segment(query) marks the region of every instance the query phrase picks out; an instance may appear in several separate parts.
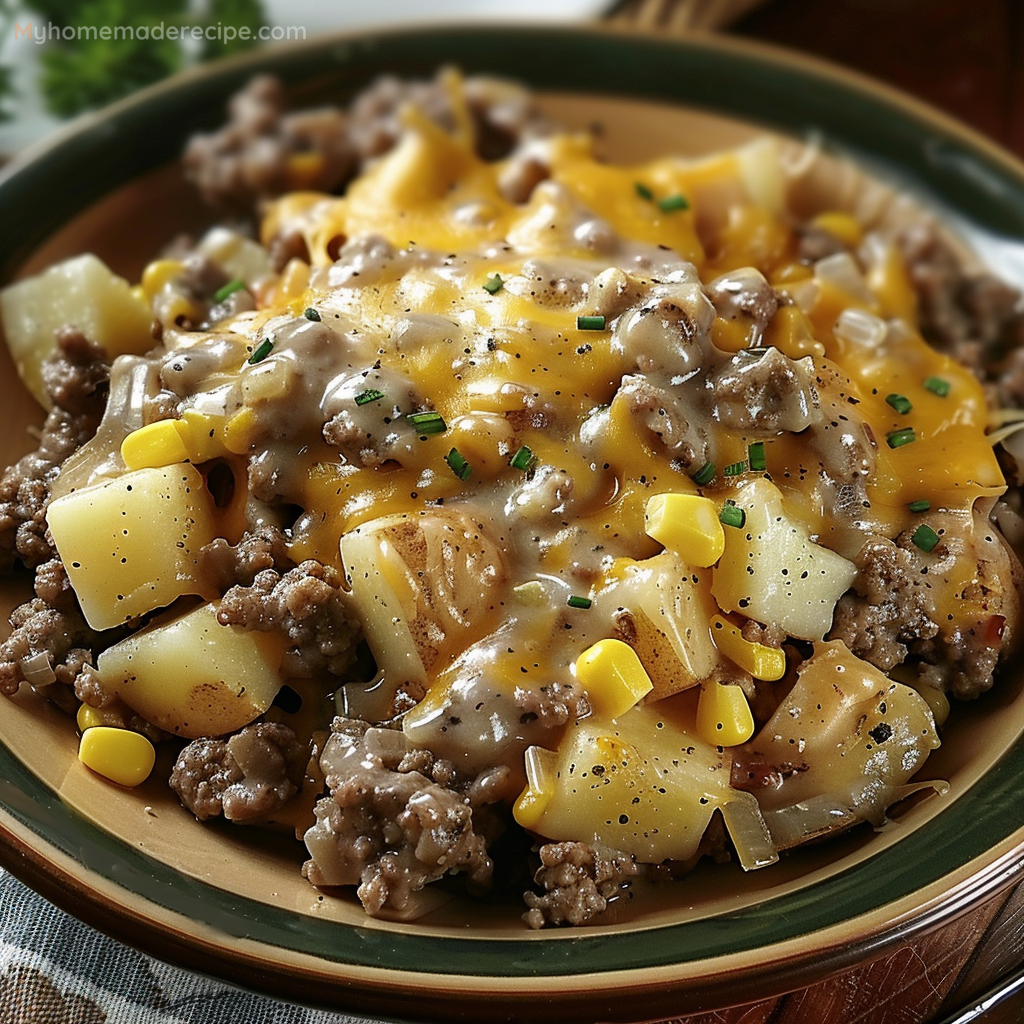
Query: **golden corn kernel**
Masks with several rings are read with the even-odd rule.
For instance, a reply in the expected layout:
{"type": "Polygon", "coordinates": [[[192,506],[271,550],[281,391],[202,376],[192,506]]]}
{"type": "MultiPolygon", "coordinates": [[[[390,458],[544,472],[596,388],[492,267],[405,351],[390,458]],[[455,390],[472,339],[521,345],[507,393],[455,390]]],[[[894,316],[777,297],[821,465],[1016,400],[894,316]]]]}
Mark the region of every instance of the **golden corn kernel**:
{"type": "Polygon", "coordinates": [[[800,281],[808,280],[813,277],[813,268],[806,263],[794,262],[788,262],[773,269],[769,283],[776,287],[780,287],[800,281]]]}
{"type": "Polygon", "coordinates": [[[707,743],[720,746],[734,746],[746,742],[754,733],[754,720],[744,692],[738,685],[725,684],[712,679],[703,684],[698,704],[696,723],[697,736],[707,743]]]}
{"type": "Polygon", "coordinates": [[[917,321],[917,294],[906,268],[905,260],[895,245],[888,243],[870,267],[866,276],[867,284],[878,300],[880,312],[884,318],[899,318],[913,326],[917,321]]]}
{"type": "Polygon", "coordinates": [[[183,263],[177,260],[161,259],[149,263],[142,272],[141,287],[147,301],[152,301],[153,297],[164,288],[164,286],[184,272],[185,268],[183,263]]]}
{"type": "Polygon", "coordinates": [[[155,764],[155,747],[145,736],[131,730],[99,725],[87,729],[81,736],[78,759],[90,769],[108,779],[123,786],[137,786],[147,779],[155,764]]]}
{"type": "Polygon", "coordinates": [[[179,422],[183,441],[189,453],[189,459],[194,463],[201,463],[225,454],[223,439],[224,417],[211,415],[190,409],[184,412],[179,422]]]}
{"type": "Polygon", "coordinates": [[[749,347],[752,343],[747,323],[718,317],[713,322],[711,335],[713,344],[720,350],[728,352],[736,352],[749,347]]]}
{"type": "Polygon", "coordinates": [[[826,232],[843,243],[846,248],[853,249],[860,245],[863,238],[863,233],[860,225],[854,217],[847,213],[839,211],[830,211],[819,214],[810,221],[812,226],[826,232]]]}
{"type": "Polygon", "coordinates": [[[608,638],[595,643],[577,658],[575,668],[577,678],[586,690],[592,706],[597,713],[612,718],[616,718],[631,708],[653,689],[653,684],[634,650],[622,640],[608,638]]]}
{"type": "Polygon", "coordinates": [[[287,176],[291,190],[301,190],[310,188],[317,183],[324,170],[325,162],[322,154],[313,150],[291,153],[287,159],[287,176]]]}
{"type": "Polygon", "coordinates": [[[645,530],[648,535],[694,566],[707,567],[717,562],[725,550],[725,534],[717,504],[709,498],[691,494],[668,493],[653,496],[647,502],[645,508],[645,530]]]}
{"type": "Polygon", "coordinates": [[[171,419],[152,422],[131,432],[123,439],[120,450],[122,459],[129,470],[148,468],[159,468],[184,462],[189,459],[189,452],[183,436],[184,428],[180,421],[171,419]]]}
{"type": "Polygon", "coordinates": [[[815,338],[812,325],[808,317],[799,307],[793,305],[780,307],[770,322],[763,338],[764,345],[776,348],[785,355],[794,360],[808,355],[823,356],[825,351],[823,344],[815,338]]]}
{"type": "Polygon", "coordinates": [[[718,649],[739,666],[755,678],[768,681],[773,681],[782,678],[786,671],[786,655],[781,649],[746,640],[737,626],[720,616],[712,617],[712,637],[718,649]]]}
{"type": "Polygon", "coordinates": [[[159,305],[160,317],[164,323],[177,325],[184,324],[194,326],[202,320],[204,312],[198,304],[184,295],[172,292],[161,298],[159,305]]]}
{"type": "Polygon", "coordinates": [[[294,256],[285,266],[280,276],[272,286],[272,302],[281,303],[297,300],[304,296],[309,287],[310,273],[310,267],[308,263],[294,256]]]}
{"type": "Polygon", "coordinates": [[[257,417],[251,408],[244,407],[228,421],[225,427],[224,436],[225,447],[234,454],[246,454],[257,438],[257,417]]]}
{"type": "Polygon", "coordinates": [[[103,725],[103,716],[101,710],[86,704],[81,704],[76,714],[76,721],[79,731],[83,733],[90,728],[103,725]]]}
{"type": "Polygon", "coordinates": [[[542,747],[532,746],[526,749],[524,759],[527,780],[527,784],[513,807],[513,815],[518,824],[527,829],[532,829],[536,827],[554,791],[558,758],[558,754],[542,747]]]}

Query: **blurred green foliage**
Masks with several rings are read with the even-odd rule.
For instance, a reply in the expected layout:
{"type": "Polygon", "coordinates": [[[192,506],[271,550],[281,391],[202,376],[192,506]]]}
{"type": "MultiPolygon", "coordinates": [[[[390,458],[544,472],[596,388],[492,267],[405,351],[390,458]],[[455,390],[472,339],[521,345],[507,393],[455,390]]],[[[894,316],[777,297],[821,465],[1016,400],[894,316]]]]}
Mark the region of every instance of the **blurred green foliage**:
{"type": "MultiPolygon", "coordinates": [[[[0,0],[0,25],[13,25],[14,17],[31,19],[35,36],[48,35],[42,46],[39,88],[49,111],[64,118],[106,104],[176,72],[190,58],[207,60],[256,45],[258,31],[265,24],[262,0],[208,0],[201,12],[193,10],[189,0],[148,0],[144,5],[131,0],[0,0]],[[211,30],[198,40],[181,41],[181,32],[196,27],[211,30]],[[248,28],[248,38],[227,38],[217,27],[248,28]],[[108,38],[101,38],[98,29],[109,27],[108,38]]],[[[10,73],[0,67],[0,118],[4,113],[3,101],[10,96],[10,73]]]]}

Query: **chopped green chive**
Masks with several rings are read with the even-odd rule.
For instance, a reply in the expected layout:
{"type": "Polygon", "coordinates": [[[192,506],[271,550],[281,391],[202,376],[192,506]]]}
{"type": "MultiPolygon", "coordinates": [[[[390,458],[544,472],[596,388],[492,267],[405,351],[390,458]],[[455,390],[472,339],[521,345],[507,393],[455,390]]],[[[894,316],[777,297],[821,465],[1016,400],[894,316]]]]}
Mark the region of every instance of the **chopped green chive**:
{"type": "Polygon", "coordinates": [[[321,322],[321,317],[318,311],[314,307],[309,307],[304,310],[303,316],[307,319],[314,322],[321,322]]]}
{"type": "Polygon", "coordinates": [[[510,465],[514,468],[525,472],[530,470],[536,462],[536,457],[530,448],[524,445],[517,450],[510,461],[510,465]]]}
{"type": "Polygon", "coordinates": [[[650,201],[654,199],[654,194],[650,188],[645,184],[643,182],[637,181],[634,186],[637,196],[647,201],[650,201]]]}
{"type": "Polygon", "coordinates": [[[366,389],[355,396],[355,403],[359,406],[378,401],[384,398],[384,392],[377,389],[366,389]]]}
{"type": "Polygon", "coordinates": [[[575,595],[570,595],[567,600],[567,604],[569,607],[581,609],[589,609],[592,605],[592,600],[586,597],[575,595]]]}
{"type": "Polygon", "coordinates": [[[440,413],[432,411],[413,413],[406,416],[407,421],[421,433],[426,435],[443,433],[447,429],[447,425],[440,413]]]}
{"type": "Polygon", "coordinates": [[[766,470],[766,459],[764,442],[754,442],[748,446],[748,456],[751,471],[762,472],[766,470]]]}
{"type": "Polygon", "coordinates": [[[708,460],[692,475],[692,479],[699,487],[708,484],[714,478],[716,471],[714,463],[708,460]]]}
{"type": "Polygon", "coordinates": [[[260,343],[251,354],[247,361],[250,364],[257,364],[266,358],[272,352],[274,345],[274,341],[270,338],[266,338],[260,343]]]}
{"type": "Polygon", "coordinates": [[[593,330],[598,331],[605,330],[606,326],[606,318],[602,315],[582,315],[577,317],[577,329],[582,330],[593,330]]]}
{"type": "Polygon", "coordinates": [[[471,465],[459,451],[453,447],[444,458],[446,462],[454,474],[460,479],[464,481],[469,477],[472,471],[471,465]]]}
{"type": "Polygon", "coordinates": [[[890,448],[896,449],[916,441],[916,436],[913,428],[907,427],[892,432],[887,435],[887,442],[890,448]]]}
{"type": "Polygon", "coordinates": [[[503,280],[499,274],[494,274],[483,283],[484,290],[493,295],[501,291],[504,285],[503,280]]]}
{"type": "Polygon", "coordinates": [[[744,460],[726,465],[723,470],[724,475],[727,477],[737,476],[742,474],[747,471],[748,465],[744,460]]]}
{"type": "Polygon", "coordinates": [[[950,383],[945,379],[935,376],[930,376],[922,384],[927,390],[940,397],[945,397],[949,394],[950,388],[950,383]]]}
{"type": "Polygon", "coordinates": [[[664,212],[674,212],[689,209],[690,204],[686,197],[677,193],[660,199],[657,204],[660,210],[664,212]]]}
{"type": "Polygon", "coordinates": [[[931,552],[938,543],[940,538],[938,534],[928,525],[922,524],[916,529],[912,535],[912,542],[920,549],[925,552],[931,552]]]}
{"type": "Polygon", "coordinates": [[[215,291],[213,295],[213,299],[216,304],[224,301],[232,294],[245,288],[245,282],[240,279],[233,279],[215,291]]]}
{"type": "Polygon", "coordinates": [[[758,361],[764,357],[768,351],[768,347],[763,345],[758,346],[752,346],[739,350],[736,354],[737,358],[745,361],[754,362],[758,361]]]}
{"type": "Polygon", "coordinates": [[[902,415],[909,413],[912,409],[912,404],[906,396],[896,393],[892,393],[887,396],[885,400],[894,410],[902,415]]]}
{"type": "Polygon", "coordinates": [[[725,525],[737,528],[742,528],[745,524],[745,511],[730,501],[724,505],[719,514],[720,521],[725,525]]]}
{"type": "Polygon", "coordinates": [[[918,499],[908,503],[908,508],[911,512],[920,513],[929,511],[931,507],[930,501],[926,499],[918,499]]]}

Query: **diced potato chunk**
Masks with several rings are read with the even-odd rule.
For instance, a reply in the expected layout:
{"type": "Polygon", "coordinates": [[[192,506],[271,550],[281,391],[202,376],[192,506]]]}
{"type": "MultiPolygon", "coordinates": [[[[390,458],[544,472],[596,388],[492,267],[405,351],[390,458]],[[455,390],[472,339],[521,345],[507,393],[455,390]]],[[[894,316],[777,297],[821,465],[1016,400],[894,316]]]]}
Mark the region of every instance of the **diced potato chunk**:
{"type": "Polygon", "coordinates": [[[111,358],[124,353],[143,354],[154,345],[150,329],[152,318],[149,308],[133,291],[128,282],[115,274],[95,255],[85,254],[59,263],[38,275],[13,284],[0,293],[0,314],[6,339],[18,371],[29,390],[46,407],[49,403],[42,384],[41,365],[55,350],[55,330],[69,324],[102,346],[111,358]]]}
{"type": "Polygon", "coordinates": [[[527,785],[514,809],[520,824],[552,840],[575,840],[600,844],[634,855],[640,862],[684,861],[696,855],[700,841],[715,811],[734,804],[730,816],[740,829],[745,817],[750,825],[738,847],[744,868],[759,867],[776,859],[752,795],[731,788],[731,756],[718,747],[697,738],[692,727],[664,715],[665,705],[638,705],[614,722],[596,715],[581,719],[568,730],[557,752],[531,747],[526,754],[527,785]]]}
{"type": "Polygon", "coordinates": [[[811,541],[807,529],[786,514],[778,488],[768,480],[759,478],[746,485],[736,495],[736,504],[746,511],[745,527],[726,531],[725,552],[714,570],[712,593],[723,610],[739,612],[762,623],[779,626],[790,636],[810,640],[820,640],[831,627],[835,604],[851,584],[856,574],[856,565],[834,552],[811,541]]]}
{"type": "Polygon", "coordinates": [[[624,638],[636,652],[653,683],[650,700],[659,700],[708,678],[724,661],[711,637],[711,619],[719,611],[711,595],[710,569],[690,567],[674,552],[667,550],[644,560],[619,559],[612,564],[606,577],[608,586],[599,592],[599,598],[609,604],[612,600],[624,610],[619,622],[624,638]]]}
{"type": "Polygon", "coordinates": [[[341,553],[353,600],[378,666],[392,679],[425,683],[428,671],[435,671],[496,624],[507,578],[504,555],[481,523],[461,513],[440,509],[416,515],[401,514],[382,517],[361,525],[341,538],[341,553]]]}
{"type": "Polygon", "coordinates": [[[249,286],[273,273],[270,257],[265,247],[243,235],[224,227],[215,227],[206,233],[197,246],[198,251],[209,258],[223,269],[229,278],[242,280],[249,286]]]}
{"type": "Polygon", "coordinates": [[[880,670],[853,655],[840,640],[815,644],[814,655],[801,666],[796,684],[742,756],[776,767],[784,779],[780,787],[764,787],[758,799],[777,845],[782,849],[862,819],[881,825],[887,809],[939,742],[933,715],[925,699],[910,687],[887,678],[880,670]]]}
{"type": "Polygon", "coordinates": [[[271,705],[282,683],[279,668],[286,644],[283,636],[221,625],[216,618],[216,603],[205,604],[178,618],[147,627],[101,653],[96,667],[104,686],[115,693],[130,707],[158,727],[185,738],[222,735],[238,730],[265,712],[271,705]]]}
{"type": "Polygon", "coordinates": [[[96,629],[106,629],[170,603],[183,594],[205,594],[197,568],[198,550],[216,536],[211,498],[200,473],[192,465],[180,464],[171,467],[141,469],[64,495],[49,504],[47,524],[89,625],[96,629]]]}

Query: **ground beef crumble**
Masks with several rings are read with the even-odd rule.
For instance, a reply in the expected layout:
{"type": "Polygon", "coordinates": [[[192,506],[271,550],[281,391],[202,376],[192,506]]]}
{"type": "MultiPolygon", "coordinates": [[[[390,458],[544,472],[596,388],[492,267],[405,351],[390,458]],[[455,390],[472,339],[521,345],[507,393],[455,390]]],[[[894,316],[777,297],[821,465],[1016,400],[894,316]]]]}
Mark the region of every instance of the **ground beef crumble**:
{"type": "Polygon", "coordinates": [[[219,816],[239,825],[263,820],[283,806],[300,789],[309,757],[307,745],[298,739],[290,727],[275,722],[260,722],[246,727],[226,738],[201,738],[188,743],[178,755],[169,782],[184,806],[203,821],[219,816]]]}
{"type": "Polygon", "coordinates": [[[532,892],[524,893],[524,899],[529,909],[522,917],[531,928],[538,929],[547,924],[583,925],[607,910],[611,899],[628,891],[630,881],[640,873],[641,867],[628,855],[578,842],[557,842],[543,845],[540,849],[541,867],[536,871],[535,882],[545,890],[542,895],[532,892]]]}
{"type": "MultiPolygon", "coordinates": [[[[42,686],[46,688],[49,696],[58,697],[60,690],[45,685],[49,682],[73,686],[79,675],[92,663],[94,647],[101,642],[100,636],[85,623],[61,561],[52,558],[37,569],[35,584],[36,596],[16,608],[10,618],[12,631],[0,646],[0,692],[8,696],[15,694],[26,679],[26,670],[34,665],[42,686]]],[[[57,699],[62,705],[68,701],[57,699]]]]}
{"type": "Polygon", "coordinates": [[[107,398],[110,366],[104,351],[75,329],[64,328],[57,332],[55,355],[42,366],[43,382],[52,406],[41,431],[38,448],[7,469],[0,478],[0,571],[8,572],[17,561],[32,569],[55,555],[47,533],[45,517],[52,485],[65,459],[96,433],[107,398]]]}
{"type": "MultiPolygon", "coordinates": [[[[184,154],[185,172],[208,203],[238,213],[248,213],[260,201],[296,188],[330,192],[340,189],[352,174],[394,146],[402,130],[401,111],[410,104],[449,131],[458,129],[459,114],[452,105],[452,94],[443,72],[430,81],[406,81],[385,75],[359,96],[347,112],[334,108],[289,112],[283,84],[271,76],[259,76],[229,102],[227,123],[216,132],[193,136],[184,154]]],[[[546,134],[551,129],[525,89],[483,78],[471,78],[464,83],[467,111],[472,122],[478,150],[487,160],[505,156],[521,143],[546,134]]],[[[283,251],[275,253],[275,263],[287,258],[283,251]]],[[[283,242],[283,250],[291,251],[293,242],[283,242]]]]}
{"type": "Polygon", "coordinates": [[[302,873],[316,886],[358,885],[357,894],[368,914],[406,910],[414,893],[448,873],[464,874],[472,890],[485,891],[491,884],[493,863],[488,853],[488,838],[476,831],[476,810],[502,795],[504,788],[489,769],[486,779],[459,780],[452,765],[425,751],[408,751],[401,732],[375,729],[360,721],[337,718],[320,761],[330,795],[320,800],[314,810],[317,821],[304,837],[311,856],[302,873]]]}
{"type": "Polygon", "coordinates": [[[287,551],[287,542],[281,530],[270,526],[264,526],[254,530],[245,532],[237,544],[232,545],[225,538],[217,538],[200,549],[200,573],[212,581],[219,591],[224,592],[235,586],[251,587],[259,573],[265,570],[287,570],[295,567],[287,551]]]}
{"type": "Polygon", "coordinates": [[[907,658],[909,641],[934,638],[939,628],[932,618],[928,578],[920,572],[911,550],[900,547],[885,537],[874,537],[864,545],[855,560],[858,570],[852,589],[838,601],[830,637],[843,640],[851,651],[887,673],[907,658]]]}
{"type": "Polygon", "coordinates": [[[292,678],[314,678],[323,672],[341,676],[350,666],[355,656],[355,647],[361,635],[358,623],[349,614],[339,574],[315,560],[308,560],[283,573],[276,569],[265,569],[257,573],[251,585],[235,585],[227,591],[218,610],[218,621],[223,625],[234,625],[262,631],[281,630],[294,645],[286,656],[283,668],[285,675],[292,678]]]}

